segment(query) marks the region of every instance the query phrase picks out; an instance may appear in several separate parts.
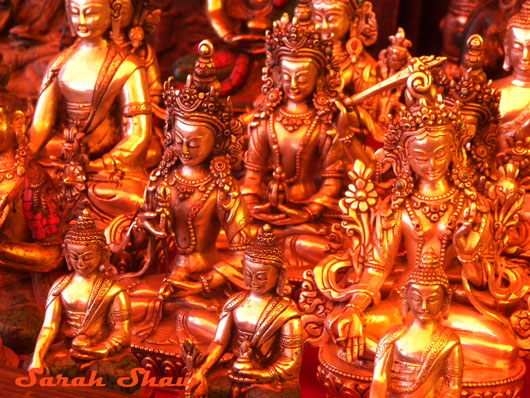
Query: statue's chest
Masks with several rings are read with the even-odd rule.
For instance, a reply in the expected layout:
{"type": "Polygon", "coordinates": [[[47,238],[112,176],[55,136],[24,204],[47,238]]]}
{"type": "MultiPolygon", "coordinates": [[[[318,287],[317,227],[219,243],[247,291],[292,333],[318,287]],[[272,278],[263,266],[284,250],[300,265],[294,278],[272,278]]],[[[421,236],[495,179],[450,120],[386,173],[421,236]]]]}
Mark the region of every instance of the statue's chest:
{"type": "Polygon", "coordinates": [[[59,72],[58,79],[60,89],[63,96],[67,102],[82,103],[90,103],[92,99],[92,95],[97,84],[99,73],[105,57],[105,53],[94,52],[94,54],[86,54],[77,52],[73,54],[65,63],[59,72]]]}
{"type": "Polygon", "coordinates": [[[249,332],[254,332],[261,316],[267,305],[266,301],[261,302],[247,299],[237,307],[237,308],[234,312],[234,320],[237,328],[249,332]]]}

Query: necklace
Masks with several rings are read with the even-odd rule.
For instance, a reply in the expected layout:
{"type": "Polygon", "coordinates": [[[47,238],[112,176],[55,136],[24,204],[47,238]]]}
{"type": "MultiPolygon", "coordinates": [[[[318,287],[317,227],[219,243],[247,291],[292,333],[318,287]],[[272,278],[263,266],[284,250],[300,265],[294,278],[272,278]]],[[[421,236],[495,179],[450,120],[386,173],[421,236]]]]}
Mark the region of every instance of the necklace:
{"type": "Polygon", "coordinates": [[[215,181],[212,181],[207,188],[202,196],[190,209],[186,220],[186,224],[188,232],[190,238],[190,242],[189,246],[184,248],[177,246],[178,250],[180,254],[191,254],[195,248],[197,242],[196,237],[195,230],[193,225],[193,221],[204,205],[210,196],[216,186],[215,181]]]}
{"type": "MultiPolygon", "coordinates": [[[[458,219],[463,208],[465,197],[465,193],[459,193],[455,201],[454,209],[447,223],[442,239],[439,257],[440,264],[445,264],[445,257],[447,248],[455,230],[458,219]]],[[[421,221],[414,210],[410,200],[406,199],[405,202],[405,207],[410,220],[417,235],[418,239],[418,244],[416,254],[416,267],[420,264],[421,259],[425,242],[425,235],[421,221]]]]}
{"type": "Polygon", "coordinates": [[[211,174],[203,178],[195,180],[188,179],[180,175],[175,168],[173,175],[173,179],[169,181],[170,185],[175,185],[178,191],[178,196],[179,200],[186,200],[194,193],[196,189],[203,193],[206,189],[207,183],[211,181],[213,177],[211,174]]]}
{"type": "MultiPolygon", "coordinates": [[[[301,141],[298,147],[295,159],[295,175],[291,178],[284,180],[288,184],[294,182],[298,180],[301,167],[301,157],[318,123],[319,119],[318,117],[315,117],[301,141]]],[[[272,113],[269,120],[269,130],[271,135],[272,143],[272,147],[274,160],[275,170],[281,170],[281,157],[280,153],[278,137],[274,125],[274,118],[272,113]]]]}
{"type": "Polygon", "coordinates": [[[276,121],[280,122],[285,129],[290,132],[293,132],[297,130],[303,125],[311,125],[311,119],[315,114],[315,110],[313,109],[305,113],[297,114],[291,114],[286,112],[279,108],[278,111],[279,111],[276,117],[276,121]]]}
{"type": "Polygon", "coordinates": [[[432,197],[423,196],[418,194],[413,194],[412,197],[413,201],[412,204],[415,209],[421,209],[424,215],[428,218],[431,223],[436,223],[443,217],[449,206],[445,203],[457,193],[457,188],[453,187],[452,189],[445,193],[441,195],[432,197]],[[444,200],[444,203],[430,203],[433,202],[439,202],[444,200]]]}

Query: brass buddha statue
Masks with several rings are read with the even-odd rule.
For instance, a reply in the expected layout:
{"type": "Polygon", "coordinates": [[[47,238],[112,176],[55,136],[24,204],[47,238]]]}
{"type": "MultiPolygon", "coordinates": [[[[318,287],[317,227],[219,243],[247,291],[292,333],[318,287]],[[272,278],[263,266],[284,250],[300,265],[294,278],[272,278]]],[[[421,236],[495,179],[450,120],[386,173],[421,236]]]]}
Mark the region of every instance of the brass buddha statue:
{"type": "Polygon", "coordinates": [[[256,396],[257,390],[268,397],[299,396],[299,387],[298,376],[300,369],[303,349],[300,317],[291,300],[283,296],[286,282],[286,267],[284,253],[276,244],[274,235],[270,226],[266,224],[258,234],[256,242],[247,249],[243,261],[243,273],[247,290],[237,293],[228,299],[221,313],[215,337],[209,348],[205,360],[192,374],[187,387],[188,393],[194,397],[207,396],[208,392],[207,376],[228,349],[234,356],[227,374],[232,381],[232,397],[256,396]]]}
{"type": "Polygon", "coordinates": [[[32,155],[27,145],[25,108],[19,98],[6,89],[10,74],[7,66],[0,63],[0,198],[0,338],[5,346],[13,349],[20,353],[28,352],[35,343],[43,316],[42,309],[50,284],[49,273],[58,268],[62,262],[60,243],[62,231],[61,216],[61,209],[56,200],[56,192],[49,177],[43,169],[31,159],[32,155]]]}
{"type": "Polygon", "coordinates": [[[404,324],[391,329],[382,337],[378,345],[375,361],[373,381],[370,390],[370,398],[396,397],[433,398],[460,398],[463,367],[463,356],[459,338],[451,329],[440,325],[440,318],[447,314],[450,306],[452,292],[449,286],[449,282],[434,251],[431,247],[423,256],[418,267],[408,276],[406,284],[402,289],[403,315],[406,319],[409,309],[414,316],[404,324]]]}
{"type": "Polygon", "coordinates": [[[296,16],[291,22],[287,14],[274,23],[274,27],[267,37],[267,66],[264,70],[264,84],[262,89],[264,100],[249,127],[249,143],[245,158],[245,172],[242,191],[252,216],[258,222],[262,221],[272,224],[288,250],[295,250],[288,256],[291,265],[315,262],[322,256],[326,243],[326,217],[338,213],[337,203],[344,175],[343,148],[333,124],[334,108],[332,99],[338,95],[336,89],[340,87],[337,71],[333,69],[330,56],[332,43],[320,36],[311,20],[311,9],[307,1],[301,0],[295,12],[296,16]]]}
{"type": "Polygon", "coordinates": [[[164,96],[167,112],[165,131],[165,150],[162,162],[152,173],[145,194],[146,201],[133,222],[130,237],[135,249],[146,247],[148,258],[144,268],[134,274],[133,283],[129,289],[132,301],[135,339],[156,344],[169,344],[193,336],[195,343],[210,342],[213,337],[219,309],[227,296],[222,292],[231,284],[242,287],[241,258],[249,242],[249,215],[237,182],[231,174],[231,167],[241,162],[242,130],[240,123],[233,117],[230,100],[222,100],[219,96],[219,85],[212,60],[213,45],[206,39],[199,46],[200,57],[197,62],[193,76],[189,75],[185,86],[181,90],[173,87],[170,81],[165,85],[164,96]],[[157,332],[158,321],[171,325],[172,333],[157,332]],[[226,247],[217,249],[216,242],[222,230],[225,235],[226,247]],[[147,271],[154,274],[138,280],[147,271]],[[163,272],[162,264],[168,272],[163,272]]]}
{"type": "MultiPolygon", "coordinates": [[[[72,0],[65,3],[70,30],[77,40],[52,61],[44,78],[30,131],[30,147],[35,153],[39,153],[41,162],[48,166],[56,166],[65,170],[60,176],[65,189],[80,187],[101,226],[105,227],[110,220],[122,213],[134,213],[140,205],[143,191],[148,176],[146,170],[150,161],[147,157],[151,142],[152,119],[149,87],[142,61],[125,48],[121,48],[111,37],[120,38],[121,18],[121,3],[110,0],[72,0]],[[73,151],[80,156],[63,156],[63,152],[73,151]],[[76,169],[75,173],[67,173],[72,168],[76,169]],[[85,71],[81,76],[79,70],[85,71]]],[[[153,167],[159,158],[151,160],[153,167]]]]}
{"type": "Polygon", "coordinates": [[[139,365],[130,351],[130,326],[131,309],[128,295],[116,282],[99,268],[107,268],[110,253],[103,232],[99,230],[86,208],[78,218],[76,225],[70,228],[64,237],[64,255],[71,272],[57,280],[50,290],[46,306],[46,315],[32,356],[27,366],[28,370],[33,369],[45,369],[46,373],[67,375],[71,377],[83,375],[85,371],[97,370],[99,375],[105,375],[111,379],[121,376],[130,376],[130,370],[139,365]],[[64,336],[64,340],[53,344],[60,333],[64,336]]]}
{"type": "MultiPolygon", "coordinates": [[[[325,299],[335,303],[332,310],[325,315],[324,328],[329,340],[322,345],[320,356],[324,381],[340,374],[346,390],[356,384],[366,385],[378,343],[385,331],[404,322],[400,310],[400,289],[426,252],[433,249],[455,290],[453,304],[443,325],[452,328],[460,338],[464,355],[464,386],[467,392],[490,388],[497,392],[519,387],[524,366],[519,356],[519,347],[514,331],[507,318],[515,306],[524,305],[527,279],[521,266],[506,260],[505,239],[509,231],[500,227],[507,222],[499,214],[515,215],[520,211],[520,194],[512,178],[505,179],[485,197],[477,193],[473,184],[473,171],[465,148],[471,139],[458,106],[445,105],[431,74],[419,59],[414,59],[410,65],[413,73],[409,76],[405,93],[407,105],[393,120],[385,137],[385,160],[392,165],[396,177],[392,193],[377,205],[371,192],[375,187],[365,173],[358,173],[348,188],[344,202],[354,215],[362,211],[368,227],[355,229],[351,252],[344,255],[331,255],[314,268],[314,284],[325,299]],[[499,283],[500,279],[513,281],[505,290],[499,283]],[[513,200],[498,199],[511,191],[513,200]],[[501,202],[508,207],[500,212],[498,207],[501,202]],[[400,246],[405,248],[404,258],[400,257],[400,246]]],[[[518,215],[505,225],[518,219],[518,215]]]]}

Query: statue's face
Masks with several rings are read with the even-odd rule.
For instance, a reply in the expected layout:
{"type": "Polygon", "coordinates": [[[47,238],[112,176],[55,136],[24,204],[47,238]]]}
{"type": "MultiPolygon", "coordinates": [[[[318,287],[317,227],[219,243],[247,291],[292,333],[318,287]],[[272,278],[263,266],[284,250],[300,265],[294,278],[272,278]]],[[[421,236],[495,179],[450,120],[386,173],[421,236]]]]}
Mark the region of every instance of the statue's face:
{"type": "Polygon", "coordinates": [[[109,0],[70,0],[67,4],[67,12],[73,34],[81,38],[96,38],[102,36],[111,27],[111,9],[109,0]]]}
{"type": "Polygon", "coordinates": [[[84,276],[88,276],[98,270],[103,261],[103,250],[97,245],[92,244],[88,245],[67,243],[64,252],[65,258],[70,268],[71,268],[78,274],[84,276]]]}
{"type": "Polygon", "coordinates": [[[173,133],[176,151],[178,157],[183,165],[190,166],[196,166],[201,164],[207,160],[211,155],[215,145],[215,134],[212,128],[207,125],[188,120],[177,118],[174,126],[173,133]]]}
{"type": "Polygon", "coordinates": [[[451,149],[451,135],[440,131],[441,134],[431,135],[431,132],[423,138],[413,140],[408,146],[408,151],[409,163],[413,171],[421,180],[435,182],[445,177],[448,173],[452,158],[451,149]]]}
{"type": "Polygon", "coordinates": [[[331,38],[332,34],[334,40],[340,40],[346,36],[350,31],[350,26],[351,22],[350,17],[346,9],[338,4],[332,4],[328,2],[313,2],[313,22],[319,25],[322,37],[327,40],[331,38]]]}
{"type": "Polygon", "coordinates": [[[513,26],[508,33],[508,46],[507,48],[509,60],[512,67],[516,70],[522,72],[530,73],[530,29],[514,28],[513,26]]]}
{"type": "Polygon", "coordinates": [[[396,47],[390,47],[388,54],[388,65],[392,70],[396,71],[400,70],[407,65],[408,59],[408,53],[404,50],[400,48],[396,47]]]}
{"type": "Polygon", "coordinates": [[[434,320],[442,311],[444,303],[444,290],[442,286],[438,285],[430,286],[419,285],[413,283],[408,287],[407,294],[407,300],[409,307],[416,319],[422,322],[428,322],[434,320]]]}
{"type": "Polygon", "coordinates": [[[277,268],[273,266],[254,262],[244,258],[243,263],[243,273],[246,286],[248,286],[251,292],[257,294],[262,295],[270,292],[277,288],[279,273],[277,268]]]}
{"type": "Polygon", "coordinates": [[[315,60],[308,57],[302,58],[291,58],[283,57],[281,60],[281,72],[282,90],[289,99],[295,102],[302,102],[313,95],[318,77],[319,71],[319,67],[315,60]]]}

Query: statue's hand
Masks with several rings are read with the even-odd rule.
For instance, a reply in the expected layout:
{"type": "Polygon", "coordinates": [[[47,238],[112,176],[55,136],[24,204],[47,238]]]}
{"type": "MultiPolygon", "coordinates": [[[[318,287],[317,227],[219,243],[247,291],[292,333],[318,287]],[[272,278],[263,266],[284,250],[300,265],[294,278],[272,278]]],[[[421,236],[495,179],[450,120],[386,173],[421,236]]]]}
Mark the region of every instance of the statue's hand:
{"type": "Polygon", "coordinates": [[[174,288],[172,283],[170,279],[166,278],[163,281],[162,285],[159,290],[158,295],[158,299],[163,301],[170,297],[174,292],[174,288]]]}
{"type": "Polygon", "coordinates": [[[208,391],[207,380],[206,375],[199,371],[193,373],[189,379],[185,389],[185,397],[202,398],[208,396],[208,391]]]}
{"type": "Polygon", "coordinates": [[[476,203],[472,203],[469,207],[465,209],[463,219],[459,221],[457,230],[454,237],[454,246],[460,259],[463,260],[470,260],[477,254],[481,241],[482,236],[484,232],[484,228],[487,221],[485,214],[479,214],[476,203]]]}
{"type": "Polygon", "coordinates": [[[270,373],[266,370],[252,369],[243,369],[236,372],[231,369],[228,373],[229,378],[233,381],[239,383],[244,383],[251,384],[255,383],[259,384],[263,384],[271,382],[271,377],[270,373]]]}
{"type": "Polygon", "coordinates": [[[363,334],[362,315],[361,311],[357,307],[347,306],[343,312],[339,313],[334,322],[332,334],[336,344],[345,351],[347,362],[353,362],[364,355],[364,347],[365,343],[363,334]]]}
{"type": "Polygon", "coordinates": [[[167,232],[162,229],[158,227],[159,221],[154,222],[152,221],[159,218],[159,213],[154,212],[150,211],[142,211],[137,214],[136,219],[136,223],[137,227],[143,230],[148,232],[157,237],[163,239],[167,237],[167,232]]]}
{"type": "Polygon", "coordinates": [[[358,114],[355,112],[349,112],[345,106],[344,103],[337,99],[334,99],[333,102],[335,106],[338,110],[338,114],[335,123],[335,127],[339,134],[339,137],[344,138],[350,137],[352,133],[352,128],[358,128],[361,123],[358,114]]]}
{"type": "Polygon", "coordinates": [[[311,217],[308,211],[291,208],[283,204],[279,204],[277,209],[287,216],[270,222],[276,225],[294,225],[303,224],[311,221],[311,217]]]}
{"type": "Polygon", "coordinates": [[[104,344],[100,344],[90,347],[71,347],[70,352],[71,356],[77,359],[86,360],[93,360],[102,359],[108,357],[109,353],[109,348],[104,344]]]}

